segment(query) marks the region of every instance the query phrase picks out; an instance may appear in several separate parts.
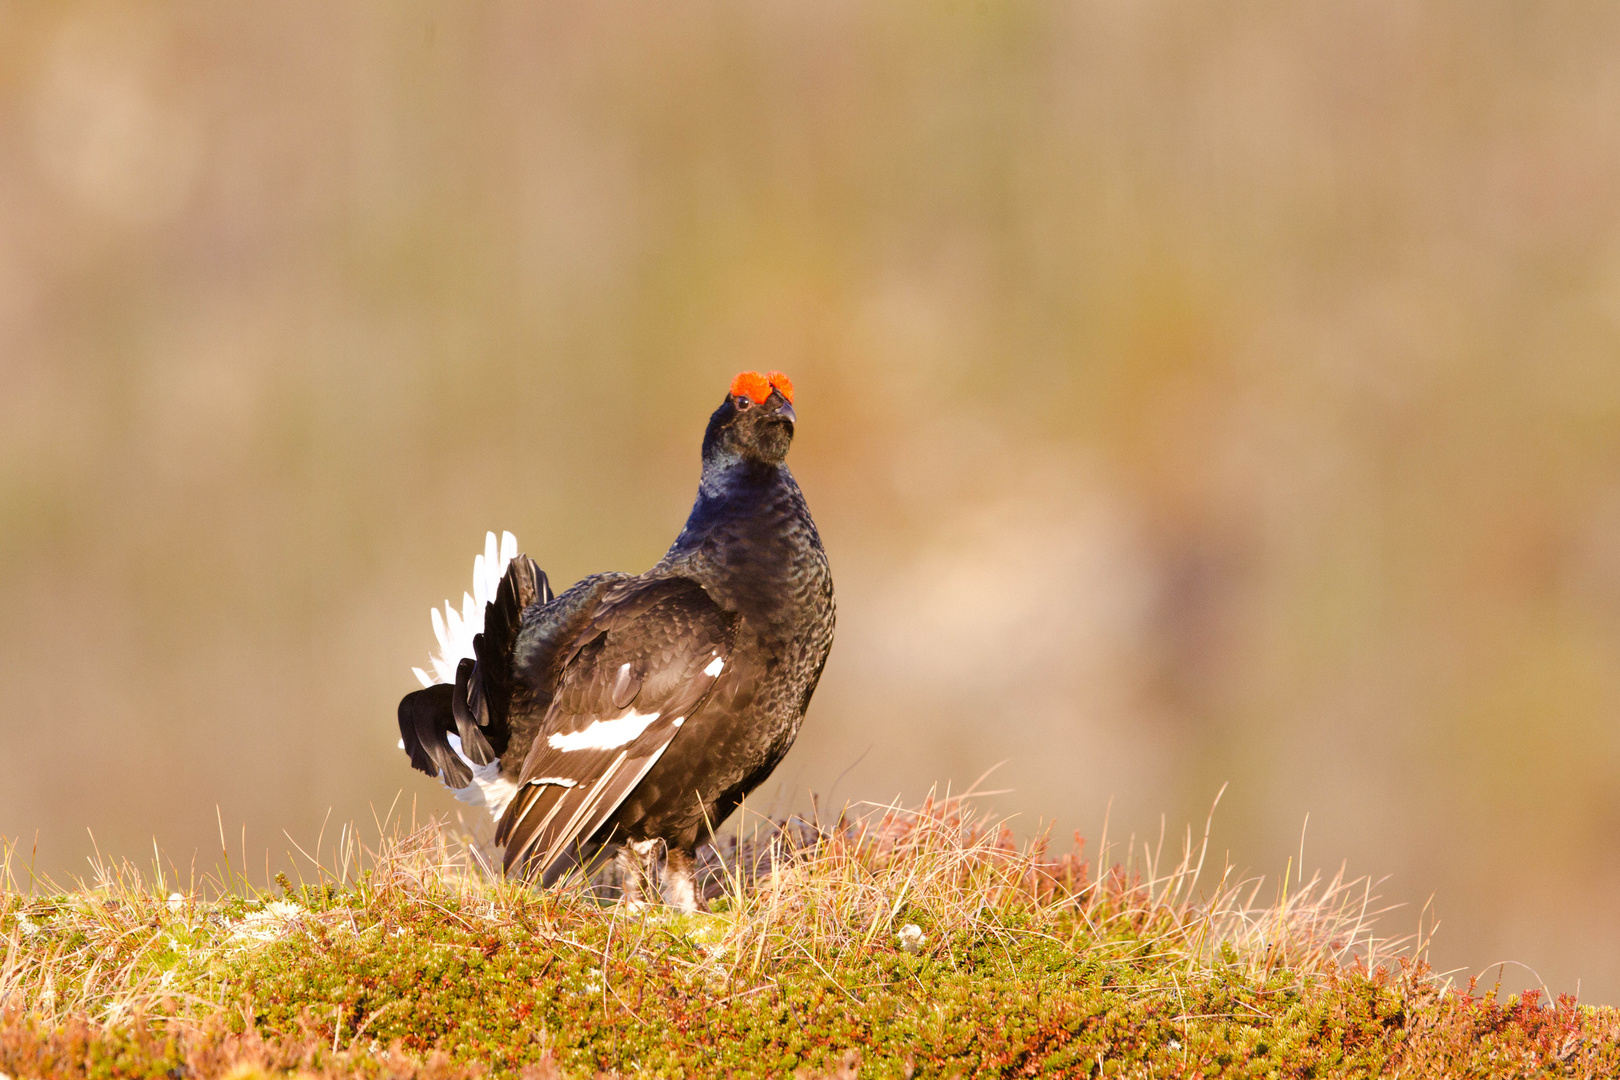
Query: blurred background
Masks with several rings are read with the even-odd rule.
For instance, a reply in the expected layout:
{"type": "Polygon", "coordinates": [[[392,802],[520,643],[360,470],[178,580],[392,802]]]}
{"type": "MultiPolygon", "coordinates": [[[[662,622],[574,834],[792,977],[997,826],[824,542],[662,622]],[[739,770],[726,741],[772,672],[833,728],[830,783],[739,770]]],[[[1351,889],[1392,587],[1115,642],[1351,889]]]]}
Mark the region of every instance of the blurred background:
{"type": "Polygon", "coordinates": [[[641,570],[660,557],[691,504],[702,427],[736,370],[782,368],[795,378],[800,426],[791,461],[820,523],[838,581],[839,638],[797,748],[754,802],[760,809],[961,789],[998,761],[993,805],[1024,833],[1195,834],[1223,782],[1211,857],[1276,879],[1303,842],[1306,865],[1385,878],[1384,934],[1412,933],[1429,898],[1437,967],[1472,973],[1512,960],[1505,982],[1620,1002],[1620,8],[1601,3],[1073,4],[389,4],[0,4],[0,830],[50,875],[84,873],[90,851],[216,865],[219,820],[251,864],[391,804],[444,813],[456,806],[396,751],[394,709],[432,645],[428,607],[464,591],[486,529],[510,529],[559,584],[600,569],[641,570]]]}

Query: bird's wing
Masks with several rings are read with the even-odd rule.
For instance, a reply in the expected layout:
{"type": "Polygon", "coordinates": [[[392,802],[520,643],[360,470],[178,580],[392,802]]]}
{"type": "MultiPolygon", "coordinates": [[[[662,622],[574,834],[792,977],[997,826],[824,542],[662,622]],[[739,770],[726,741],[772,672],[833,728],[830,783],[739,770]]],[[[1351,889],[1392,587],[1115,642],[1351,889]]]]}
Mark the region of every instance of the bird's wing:
{"type": "Polygon", "coordinates": [[[520,787],[498,826],[496,840],[505,845],[505,867],[544,872],[584,847],[663,754],[686,720],[702,705],[727,665],[733,641],[733,617],[720,609],[698,583],[684,577],[627,583],[611,591],[575,640],[566,660],[549,710],[518,778],[520,787]]]}

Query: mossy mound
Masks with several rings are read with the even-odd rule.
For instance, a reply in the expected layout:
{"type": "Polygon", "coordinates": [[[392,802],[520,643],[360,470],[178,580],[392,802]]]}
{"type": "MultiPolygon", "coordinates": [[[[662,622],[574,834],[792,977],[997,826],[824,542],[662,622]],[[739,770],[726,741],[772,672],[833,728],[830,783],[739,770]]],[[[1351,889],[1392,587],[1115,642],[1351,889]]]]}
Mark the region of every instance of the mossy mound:
{"type": "Polygon", "coordinates": [[[114,876],[97,888],[45,899],[4,895],[0,928],[11,940],[0,1029],[0,1070],[13,1076],[249,1076],[292,1072],[320,1076],[810,1076],[1129,1076],[1620,1075],[1620,1013],[1525,995],[1506,1003],[1449,988],[1412,960],[1385,962],[1339,883],[1299,890],[1266,908],[1243,907],[1229,888],[1196,902],[1193,853],[1170,875],[1142,880],[1120,870],[1094,877],[1078,855],[1054,860],[973,825],[955,810],[930,807],[776,848],[768,871],[734,884],[710,915],[684,916],[593,901],[579,890],[537,892],[477,874],[432,832],[391,843],[349,884],[287,889],[282,897],[173,898],[114,876]]]}

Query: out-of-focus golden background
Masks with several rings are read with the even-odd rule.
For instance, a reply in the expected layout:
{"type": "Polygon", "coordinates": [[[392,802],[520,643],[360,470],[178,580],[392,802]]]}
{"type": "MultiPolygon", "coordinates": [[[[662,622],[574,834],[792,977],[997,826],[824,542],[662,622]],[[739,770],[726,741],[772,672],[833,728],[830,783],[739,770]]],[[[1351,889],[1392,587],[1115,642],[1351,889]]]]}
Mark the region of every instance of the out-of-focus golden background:
{"type": "Polygon", "coordinates": [[[964,786],[998,760],[999,810],[1114,839],[1196,829],[1223,781],[1213,857],[1277,877],[1304,837],[1306,864],[1387,878],[1385,933],[1409,933],[1432,895],[1437,966],[1474,972],[1510,959],[1587,1001],[1620,1001],[1620,12],[1607,4],[546,5],[389,3],[3,4],[0,30],[0,830],[52,875],[83,872],[92,832],[102,853],[218,861],[216,812],[252,861],[395,798],[438,812],[455,806],[395,750],[394,708],[432,644],[427,608],[465,589],[486,529],[512,529],[556,582],[656,561],[690,506],[702,425],[739,368],[783,368],[798,384],[795,468],[820,523],[839,585],[839,639],[798,745],[756,804],[923,795],[934,780],[964,786]]]}

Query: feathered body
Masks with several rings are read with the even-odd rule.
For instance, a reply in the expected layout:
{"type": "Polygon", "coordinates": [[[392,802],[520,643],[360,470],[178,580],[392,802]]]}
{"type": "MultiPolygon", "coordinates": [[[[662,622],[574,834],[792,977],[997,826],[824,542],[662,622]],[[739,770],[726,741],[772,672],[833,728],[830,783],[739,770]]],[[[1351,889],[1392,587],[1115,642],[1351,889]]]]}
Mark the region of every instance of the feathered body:
{"type": "MultiPolygon", "coordinates": [[[[504,544],[499,581],[465,657],[436,660],[437,683],[404,698],[399,711],[402,739],[416,769],[440,777],[463,798],[490,806],[508,872],[540,873],[548,882],[608,845],[619,847],[630,895],[662,877],[664,899],[688,910],[697,903],[692,871],[694,850],[771,771],[791,747],[831,646],[834,626],[833,588],[827,558],[802,493],[784,461],[796,421],[785,376],[740,375],[705,432],[698,496],[683,530],[658,564],[641,575],[610,573],[589,576],[555,597],[535,563],[504,544]]],[[[462,617],[440,633],[441,647],[464,647],[478,604],[469,598],[462,617]]],[[[496,560],[492,536],[480,571],[486,592],[496,560]]]]}

